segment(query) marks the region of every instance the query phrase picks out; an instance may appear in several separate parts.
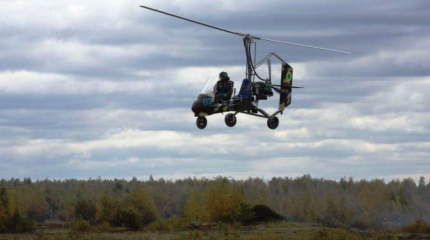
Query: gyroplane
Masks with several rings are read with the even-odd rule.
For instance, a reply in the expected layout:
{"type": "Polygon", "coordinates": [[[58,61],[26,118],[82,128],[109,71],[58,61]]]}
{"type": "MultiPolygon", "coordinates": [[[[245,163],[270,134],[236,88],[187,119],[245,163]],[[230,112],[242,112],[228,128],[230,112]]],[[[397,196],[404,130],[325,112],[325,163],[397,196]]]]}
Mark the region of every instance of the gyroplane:
{"type": "Polygon", "coordinates": [[[145,9],[190,22],[210,28],[242,37],[246,56],[246,72],[239,91],[237,95],[234,86],[234,82],[229,80],[227,73],[221,71],[219,81],[214,84],[207,80],[202,90],[192,105],[192,110],[196,118],[196,124],[199,129],[204,129],[207,125],[207,117],[214,114],[225,113],[225,124],[229,127],[235,127],[237,120],[236,115],[241,113],[267,119],[267,126],[271,129],[276,129],[279,124],[278,114],[282,115],[285,109],[291,104],[292,98],[292,89],[301,87],[293,86],[293,68],[278,55],[274,51],[268,54],[258,62],[256,60],[256,52],[257,46],[256,41],[265,41],[327,51],[346,54],[351,54],[349,52],[283,41],[265,38],[249,34],[229,30],[159,10],[145,6],[139,6],[145,9]],[[274,113],[270,114],[258,107],[259,100],[266,100],[274,95],[274,91],[279,94],[279,107],[274,113]],[[280,84],[273,84],[271,77],[271,58],[276,58],[281,62],[282,66],[280,84]],[[268,77],[264,78],[257,73],[257,69],[267,62],[268,70],[268,77]]]}

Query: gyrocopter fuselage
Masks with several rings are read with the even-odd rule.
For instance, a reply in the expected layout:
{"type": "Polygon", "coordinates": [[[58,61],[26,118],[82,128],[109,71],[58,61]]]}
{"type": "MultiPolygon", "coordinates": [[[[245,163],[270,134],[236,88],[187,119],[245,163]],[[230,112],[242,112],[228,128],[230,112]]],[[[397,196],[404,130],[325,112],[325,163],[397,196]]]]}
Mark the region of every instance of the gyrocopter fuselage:
{"type": "Polygon", "coordinates": [[[237,120],[236,115],[241,113],[264,118],[267,118],[267,124],[270,129],[276,129],[279,124],[278,114],[283,114],[283,110],[291,104],[291,96],[293,88],[301,88],[292,85],[293,81],[293,68],[274,52],[269,53],[260,61],[256,63],[255,56],[257,45],[255,40],[259,40],[291,45],[346,54],[351,53],[342,51],[282,41],[259,37],[248,34],[232,31],[180,16],[165,12],[145,6],[140,7],[183,20],[242,37],[246,55],[246,74],[239,91],[236,95],[234,88],[228,88],[231,90],[223,94],[217,94],[215,87],[211,85],[205,86],[192,105],[192,110],[196,118],[196,124],[199,129],[204,129],[207,125],[207,116],[215,114],[228,112],[225,117],[225,122],[228,127],[235,127],[237,120]],[[278,110],[271,114],[258,107],[259,100],[266,100],[273,95],[273,91],[279,94],[279,105],[278,110]],[[272,84],[271,73],[271,57],[277,58],[281,62],[282,66],[281,78],[279,84],[272,84]],[[267,62],[269,77],[264,79],[257,74],[257,68],[267,62]],[[252,49],[255,53],[252,57],[252,49]]]}

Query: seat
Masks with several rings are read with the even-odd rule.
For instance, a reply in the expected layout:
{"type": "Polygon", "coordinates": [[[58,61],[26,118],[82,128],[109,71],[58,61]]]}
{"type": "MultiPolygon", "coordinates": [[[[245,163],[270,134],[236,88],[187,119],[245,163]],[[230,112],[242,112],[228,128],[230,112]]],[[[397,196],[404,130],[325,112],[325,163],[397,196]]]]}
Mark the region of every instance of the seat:
{"type": "Polygon", "coordinates": [[[242,82],[242,84],[239,93],[235,98],[246,99],[250,98],[251,96],[251,90],[252,84],[250,80],[248,79],[244,79],[242,82]]]}

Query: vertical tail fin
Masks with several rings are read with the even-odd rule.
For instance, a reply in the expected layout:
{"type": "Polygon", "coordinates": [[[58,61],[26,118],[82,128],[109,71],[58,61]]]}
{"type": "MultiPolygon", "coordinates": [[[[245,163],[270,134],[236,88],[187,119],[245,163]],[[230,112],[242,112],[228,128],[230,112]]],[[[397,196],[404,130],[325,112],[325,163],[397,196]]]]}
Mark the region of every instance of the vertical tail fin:
{"type": "Polygon", "coordinates": [[[284,62],[282,64],[281,85],[281,91],[279,105],[279,110],[283,110],[291,104],[292,85],[293,79],[293,69],[288,63],[284,62]]]}

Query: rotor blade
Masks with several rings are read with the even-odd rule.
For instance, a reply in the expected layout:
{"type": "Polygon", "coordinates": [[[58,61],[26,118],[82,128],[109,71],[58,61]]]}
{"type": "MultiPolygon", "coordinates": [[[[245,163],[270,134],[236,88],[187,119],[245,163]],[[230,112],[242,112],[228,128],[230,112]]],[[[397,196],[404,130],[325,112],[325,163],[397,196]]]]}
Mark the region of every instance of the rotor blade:
{"type": "Polygon", "coordinates": [[[142,5],[140,7],[153,11],[166,15],[180,19],[197,24],[214,29],[232,34],[244,37],[248,35],[254,39],[272,42],[285,44],[315,49],[328,51],[342,53],[346,54],[350,54],[352,53],[348,52],[337,50],[319,47],[301,44],[289,42],[270,39],[258,37],[238,32],[232,31],[218,27],[214,26],[201,22],[187,18],[177,15],[169,13],[142,5]]]}
{"type": "Polygon", "coordinates": [[[163,14],[173,17],[177,18],[194,23],[204,26],[214,29],[229,33],[240,36],[246,36],[247,34],[240,33],[238,32],[232,31],[218,27],[214,26],[201,22],[197,21],[187,18],[169,13],[152,8],[145,6],[140,6],[140,7],[157,12],[163,14]]]}
{"type": "Polygon", "coordinates": [[[351,52],[342,51],[338,50],[331,49],[319,47],[308,45],[301,44],[289,42],[276,40],[264,38],[253,36],[252,36],[254,39],[267,41],[272,42],[285,44],[297,46],[302,47],[310,48],[315,49],[328,51],[340,53],[347,54],[351,54],[351,52]]]}

